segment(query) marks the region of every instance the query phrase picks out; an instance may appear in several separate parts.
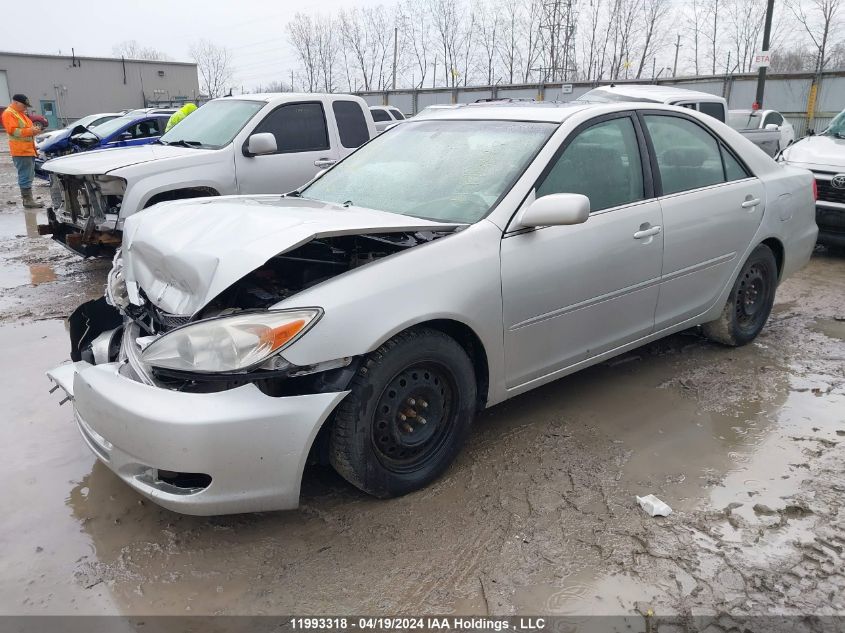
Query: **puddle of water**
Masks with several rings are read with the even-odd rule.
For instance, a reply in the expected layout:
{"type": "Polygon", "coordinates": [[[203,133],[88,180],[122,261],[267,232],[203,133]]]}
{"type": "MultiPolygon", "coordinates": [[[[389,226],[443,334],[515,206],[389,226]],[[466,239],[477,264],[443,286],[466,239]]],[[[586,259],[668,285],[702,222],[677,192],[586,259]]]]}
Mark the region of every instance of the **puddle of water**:
{"type": "Polygon", "coordinates": [[[0,288],[9,289],[28,284],[30,283],[30,276],[28,267],[23,264],[15,264],[4,262],[0,264],[0,288]]]}
{"type": "Polygon", "coordinates": [[[47,222],[46,213],[37,211],[25,211],[16,210],[12,211],[0,212],[0,240],[5,239],[12,239],[18,236],[25,236],[31,238],[35,238],[40,237],[37,228],[38,224],[47,222]]]}
{"type": "Polygon", "coordinates": [[[845,317],[842,317],[841,320],[833,319],[818,319],[811,328],[813,330],[823,334],[829,338],[843,340],[845,340],[845,317]]]}

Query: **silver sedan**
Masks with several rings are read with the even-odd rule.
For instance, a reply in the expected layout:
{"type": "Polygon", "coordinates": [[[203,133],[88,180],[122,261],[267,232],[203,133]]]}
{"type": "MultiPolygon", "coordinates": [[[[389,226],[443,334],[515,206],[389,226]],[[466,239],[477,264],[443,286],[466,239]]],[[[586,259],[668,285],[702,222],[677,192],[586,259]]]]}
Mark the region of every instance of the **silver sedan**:
{"type": "Polygon", "coordinates": [[[165,507],[193,515],[296,508],[305,462],[324,460],[358,488],[380,498],[401,495],[428,485],[449,467],[468,435],[477,411],[679,330],[698,326],[716,343],[735,346],[752,342],[767,321],[778,283],[807,263],[816,239],[812,177],[807,171],[775,163],[749,141],[713,118],[669,105],[609,104],[483,106],[459,109],[392,128],[298,190],[285,196],[237,196],[162,203],[126,220],[123,248],[110,275],[107,298],[83,305],[69,320],[74,362],[47,372],[74,402],[76,424],[92,451],[128,485],[165,507]]]}

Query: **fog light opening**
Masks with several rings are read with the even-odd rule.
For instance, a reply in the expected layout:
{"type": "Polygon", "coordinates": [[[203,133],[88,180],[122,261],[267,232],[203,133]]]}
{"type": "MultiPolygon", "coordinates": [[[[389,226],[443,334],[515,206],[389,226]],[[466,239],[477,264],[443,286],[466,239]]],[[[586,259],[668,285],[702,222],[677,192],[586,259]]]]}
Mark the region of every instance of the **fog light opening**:
{"type": "Polygon", "coordinates": [[[203,473],[196,473],[178,472],[158,469],[157,474],[157,479],[162,482],[174,487],[182,489],[195,491],[207,488],[211,483],[212,479],[210,475],[203,473]]]}

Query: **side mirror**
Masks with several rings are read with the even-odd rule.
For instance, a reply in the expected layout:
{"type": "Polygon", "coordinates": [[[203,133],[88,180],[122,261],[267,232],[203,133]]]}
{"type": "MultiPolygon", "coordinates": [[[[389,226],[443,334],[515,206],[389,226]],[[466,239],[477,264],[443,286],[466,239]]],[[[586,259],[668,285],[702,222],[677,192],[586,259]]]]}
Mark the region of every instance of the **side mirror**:
{"type": "Polygon", "coordinates": [[[130,140],[133,138],[132,133],[127,131],[120,134],[119,139],[119,140],[123,141],[130,140]]]}
{"type": "Polygon", "coordinates": [[[776,124],[771,123],[765,125],[764,129],[769,130],[779,130],[780,126],[776,124]]]}
{"type": "Polygon", "coordinates": [[[565,193],[544,196],[533,201],[523,212],[518,221],[521,226],[526,227],[553,226],[582,224],[587,221],[590,211],[590,202],[588,197],[581,194],[565,193]]]}
{"type": "Polygon", "coordinates": [[[276,153],[277,147],[275,137],[272,133],[258,133],[250,136],[243,152],[245,156],[253,156],[276,153]]]}

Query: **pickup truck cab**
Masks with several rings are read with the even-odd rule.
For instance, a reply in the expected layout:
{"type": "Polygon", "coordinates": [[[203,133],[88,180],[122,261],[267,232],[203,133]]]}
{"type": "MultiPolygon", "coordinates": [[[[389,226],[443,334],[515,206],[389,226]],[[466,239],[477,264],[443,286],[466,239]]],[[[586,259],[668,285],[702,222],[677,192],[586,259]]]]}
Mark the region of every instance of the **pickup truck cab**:
{"type": "Polygon", "coordinates": [[[389,127],[397,123],[405,120],[404,114],[394,106],[370,106],[369,108],[375,124],[377,132],[382,132],[389,127]]]}
{"type": "Polygon", "coordinates": [[[779,160],[789,165],[804,168],[812,172],[815,179],[817,196],[816,203],[816,220],[819,230],[818,242],[826,246],[845,250],[845,110],[835,117],[824,131],[818,134],[811,134],[795,142],[781,153],[779,160]]]}
{"type": "Polygon", "coordinates": [[[727,124],[760,146],[764,142],[768,145],[762,149],[771,155],[775,155],[790,145],[795,141],[795,132],[793,126],[786,120],[782,114],[774,110],[737,109],[728,111],[727,124]],[[778,132],[778,137],[774,136],[771,132],[778,132]],[[755,141],[755,137],[763,139],[759,142],[755,141]]]}
{"type": "Polygon", "coordinates": [[[373,137],[376,131],[366,102],[358,96],[282,93],[278,94],[256,94],[220,98],[208,102],[153,144],[116,150],[98,151],[63,157],[46,162],[43,168],[54,175],[53,186],[61,188],[61,204],[48,211],[48,223],[39,229],[84,256],[110,255],[119,244],[124,221],[134,213],[163,201],[234,194],[281,194],[299,187],[373,137]]]}
{"type": "MultiPolygon", "coordinates": [[[[728,111],[727,102],[723,97],[703,92],[685,89],[672,86],[629,84],[612,84],[593,89],[581,96],[575,101],[598,103],[631,102],[656,102],[695,110],[708,115],[724,123],[728,122],[728,111]]],[[[781,148],[780,144],[780,130],[757,131],[737,130],[773,158],[781,148]]]]}

